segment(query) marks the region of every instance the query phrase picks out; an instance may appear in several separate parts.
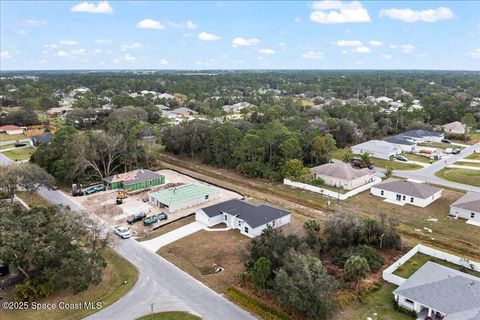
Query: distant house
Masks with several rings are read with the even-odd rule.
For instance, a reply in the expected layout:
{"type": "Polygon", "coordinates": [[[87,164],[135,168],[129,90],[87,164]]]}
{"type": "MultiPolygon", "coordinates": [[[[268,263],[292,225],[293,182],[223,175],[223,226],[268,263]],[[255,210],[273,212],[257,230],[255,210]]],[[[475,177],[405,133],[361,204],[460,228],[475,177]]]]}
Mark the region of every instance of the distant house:
{"type": "Polygon", "coordinates": [[[480,224],[480,193],[474,192],[469,192],[463,196],[459,199],[450,205],[450,211],[449,215],[457,218],[461,218],[471,220],[480,224]]]}
{"type": "Polygon", "coordinates": [[[232,105],[225,105],[221,108],[226,112],[228,113],[230,112],[237,113],[241,111],[242,109],[247,108],[252,108],[257,106],[247,102],[240,102],[232,105]]]}
{"type": "Polygon", "coordinates": [[[393,99],[383,96],[381,97],[379,97],[374,100],[378,103],[379,103],[383,102],[389,104],[393,101],[393,99]]]}
{"type": "Polygon", "coordinates": [[[45,132],[41,134],[36,136],[31,137],[32,144],[37,145],[46,143],[50,143],[50,141],[54,138],[54,134],[53,134],[50,132],[45,132]]]}
{"type": "Polygon", "coordinates": [[[355,154],[361,154],[366,152],[375,158],[384,159],[388,160],[391,157],[396,155],[402,153],[402,150],[390,143],[386,141],[380,140],[371,140],[351,147],[352,152],[355,154]]]}
{"type": "Polygon", "coordinates": [[[159,104],[155,105],[160,111],[169,110],[170,110],[170,107],[167,106],[162,104],[159,104]]]}
{"type": "Polygon", "coordinates": [[[368,183],[372,182],[374,174],[373,171],[366,168],[362,169],[354,169],[349,165],[342,163],[327,163],[310,169],[310,171],[314,177],[322,179],[326,185],[342,188],[346,190],[352,190],[368,183]]]}
{"type": "Polygon", "coordinates": [[[74,109],[73,108],[68,106],[63,106],[65,107],[58,107],[50,108],[48,111],[49,114],[52,115],[64,115],[70,111],[74,109]]]}
{"type": "Polygon", "coordinates": [[[464,135],[466,132],[466,126],[460,122],[458,121],[454,121],[443,126],[444,133],[447,134],[453,134],[464,135]]]}
{"type": "Polygon", "coordinates": [[[372,195],[384,198],[389,202],[402,205],[409,204],[420,207],[425,207],[441,197],[442,193],[442,189],[428,185],[424,183],[420,183],[409,181],[390,178],[382,182],[371,187],[370,192],[372,195]]]}
{"type": "Polygon", "coordinates": [[[442,133],[425,130],[410,130],[403,133],[399,134],[400,136],[404,137],[409,140],[416,143],[435,142],[441,142],[442,139],[444,139],[444,134],[442,133]]]}
{"type": "Polygon", "coordinates": [[[102,105],[102,110],[112,110],[112,105],[109,103],[102,105]]]}
{"type": "Polygon", "coordinates": [[[252,238],[261,235],[262,231],[269,226],[275,228],[285,225],[290,223],[291,216],[290,212],[275,208],[264,204],[260,205],[254,205],[242,200],[231,200],[207,207],[196,211],[195,216],[196,221],[200,221],[208,226],[212,226],[220,223],[224,223],[228,226],[240,230],[240,233],[252,238]]]}
{"type": "Polygon", "coordinates": [[[430,261],[428,261],[419,269],[405,281],[393,292],[395,301],[402,307],[416,312],[420,319],[432,319],[455,320],[476,320],[480,319],[480,278],[441,265],[430,261]]]}
{"type": "Polygon", "coordinates": [[[24,128],[14,125],[6,125],[0,127],[0,133],[5,133],[9,135],[22,134],[24,133],[24,128]]]}
{"type": "Polygon", "coordinates": [[[177,98],[173,95],[166,93],[161,93],[163,94],[159,94],[158,97],[159,99],[174,100],[177,98]]]}
{"type": "Polygon", "coordinates": [[[168,208],[169,212],[173,213],[179,210],[192,207],[220,197],[219,190],[213,187],[198,183],[191,183],[154,192],[149,194],[149,202],[154,205],[164,208],[168,208]]]}
{"type": "Polygon", "coordinates": [[[166,183],[165,182],[165,177],[164,176],[146,169],[138,169],[132,171],[107,177],[103,179],[106,185],[110,189],[123,189],[129,191],[135,191],[166,183]]]}
{"type": "Polygon", "coordinates": [[[172,113],[182,117],[189,117],[189,116],[198,114],[199,113],[195,111],[185,107],[181,107],[176,109],[175,109],[171,111],[172,113]]]}
{"type": "Polygon", "coordinates": [[[413,142],[405,137],[400,135],[397,135],[384,140],[392,144],[395,148],[399,149],[403,152],[411,153],[415,151],[416,147],[416,143],[413,142]]]}

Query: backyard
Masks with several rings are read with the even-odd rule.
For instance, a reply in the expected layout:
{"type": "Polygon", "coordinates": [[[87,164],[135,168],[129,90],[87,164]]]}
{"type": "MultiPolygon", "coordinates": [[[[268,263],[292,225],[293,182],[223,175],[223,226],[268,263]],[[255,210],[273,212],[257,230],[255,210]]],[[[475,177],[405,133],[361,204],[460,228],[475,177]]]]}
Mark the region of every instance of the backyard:
{"type": "Polygon", "coordinates": [[[475,186],[480,187],[480,170],[465,169],[455,168],[445,168],[438,171],[434,174],[438,177],[447,180],[464,184],[467,184],[475,186]]]}
{"type": "Polygon", "coordinates": [[[19,148],[3,152],[4,155],[11,159],[15,161],[22,161],[30,159],[30,157],[33,153],[34,152],[34,148],[30,147],[22,147],[24,148],[19,148]]]}

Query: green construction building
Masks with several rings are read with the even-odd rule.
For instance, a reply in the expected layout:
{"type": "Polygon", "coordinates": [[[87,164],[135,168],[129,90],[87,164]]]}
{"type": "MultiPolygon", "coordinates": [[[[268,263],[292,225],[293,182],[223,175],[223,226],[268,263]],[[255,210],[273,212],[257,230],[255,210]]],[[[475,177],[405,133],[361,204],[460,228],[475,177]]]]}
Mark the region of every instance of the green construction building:
{"type": "Polygon", "coordinates": [[[215,187],[200,183],[191,183],[161,190],[149,194],[149,202],[154,205],[164,208],[168,208],[170,213],[183,209],[195,206],[220,197],[219,190],[215,187]]]}
{"type": "Polygon", "coordinates": [[[165,182],[165,177],[164,176],[146,169],[138,169],[133,171],[132,171],[107,177],[103,179],[108,189],[122,189],[128,191],[135,191],[166,183],[165,182]]]}

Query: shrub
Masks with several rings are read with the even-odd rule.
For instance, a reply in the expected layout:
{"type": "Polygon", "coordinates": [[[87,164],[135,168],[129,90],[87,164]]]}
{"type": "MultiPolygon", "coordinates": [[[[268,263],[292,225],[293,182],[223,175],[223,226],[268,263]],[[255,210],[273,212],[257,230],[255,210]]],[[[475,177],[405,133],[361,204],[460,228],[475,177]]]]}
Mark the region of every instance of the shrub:
{"type": "Polygon", "coordinates": [[[378,254],[377,250],[369,246],[363,245],[357,246],[352,246],[342,250],[338,251],[333,257],[333,262],[339,266],[344,267],[347,260],[352,256],[359,256],[364,257],[367,261],[372,272],[377,272],[382,266],[384,262],[383,258],[378,254]]]}

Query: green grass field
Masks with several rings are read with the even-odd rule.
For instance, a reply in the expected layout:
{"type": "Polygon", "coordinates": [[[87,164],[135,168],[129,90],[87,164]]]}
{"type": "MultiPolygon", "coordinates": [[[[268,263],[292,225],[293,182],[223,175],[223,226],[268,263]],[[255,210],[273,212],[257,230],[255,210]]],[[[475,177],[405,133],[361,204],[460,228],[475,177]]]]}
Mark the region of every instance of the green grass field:
{"type": "Polygon", "coordinates": [[[450,144],[438,142],[431,142],[429,143],[418,143],[418,146],[422,146],[434,148],[445,149],[449,148],[456,149],[464,149],[465,147],[450,144]]]}
{"type": "Polygon", "coordinates": [[[470,162],[460,161],[458,161],[453,164],[457,165],[466,166],[476,167],[480,167],[480,163],[470,162]]]}
{"type": "Polygon", "coordinates": [[[30,206],[42,206],[47,207],[52,205],[49,201],[41,196],[37,193],[35,193],[31,195],[25,191],[19,191],[15,192],[15,194],[24,201],[30,206]]]}
{"type": "Polygon", "coordinates": [[[467,184],[480,187],[480,170],[463,169],[455,168],[445,168],[438,171],[434,174],[440,178],[458,183],[467,184]]]}
{"type": "Polygon", "coordinates": [[[20,148],[3,152],[4,155],[11,159],[15,161],[21,161],[30,159],[30,157],[33,153],[34,152],[34,148],[30,147],[26,147],[24,148],[20,148]]]}
{"type": "Polygon", "coordinates": [[[9,135],[5,133],[0,133],[0,141],[16,141],[21,139],[25,139],[28,137],[23,134],[19,134],[9,135]]]}
{"type": "Polygon", "coordinates": [[[479,160],[480,160],[480,153],[473,153],[471,154],[464,159],[479,160]]]}
{"type": "Polygon", "coordinates": [[[422,253],[417,253],[394,272],[394,274],[403,278],[407,279],[423,266],[426,262],[431,261],[444,266],[467,273],[475,276],[480,277],[480,272],[472,271],[473,270],[468,270],[457,265],[422,253]]]}
{"type": "Polygon", "coordinates": [[[195,320],[200,319],[202,318],[193,315],[186,312],[175,311],[171,311],[169,312],[165,312],[155,313],[138,318],[136,319],[139,320],[195,320]]]}
{"type": "Polygon", "coordinates": [[[401,155],[410,160],[413,161],[425,163],[432,163],[436,161],[437,160],[432,160],[426,157],[414,154],[410,154],[406,153],[405,154],[401,154],[401,155]]]}
{"type": "Polygon", "coordinates": [[[10,148],[14,148],[15,143],[11,143],[4,145],[0,146],[0,150],[8,149],[10,148]]]}
{"type": "Polygon", "coordinates": [[[376,167],[385,168],[389,167],[393,169],[394,170],[417,170],[423,167],[420,166],[415,164],[414,164],[395,161],[382,159],[372,158],[372,161],[376,167]]]}

